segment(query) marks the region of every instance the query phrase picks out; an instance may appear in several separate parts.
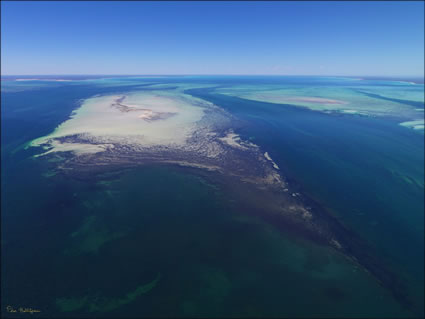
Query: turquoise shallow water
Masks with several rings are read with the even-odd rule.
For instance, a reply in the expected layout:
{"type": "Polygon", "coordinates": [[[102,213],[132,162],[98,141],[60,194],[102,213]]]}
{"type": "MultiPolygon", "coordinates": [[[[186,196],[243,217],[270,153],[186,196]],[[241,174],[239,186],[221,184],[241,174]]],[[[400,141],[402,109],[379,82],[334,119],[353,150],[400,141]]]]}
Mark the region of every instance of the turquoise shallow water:
{"type": "MultiPolygon", "coordinates": [[[[32,316],[55,317],[177,316],[334,317],[400,317],[421,316],[423,289],[423,134],[401,126],[393,119],[363,117],[320,113],[285,105],[252,101],[219,94],[213,89],[192,89],[189,93],[210,101],[232,113],[238,121],[237,132],[268,151],[272,158],[297,185],[370,243],[376,254],[406,281],[415,304],[413,311],[402,309],[389,292],[379,286],[374,278],[333,250],[282,232],[275,226],[244,210],[241,198],[235,197],[221,185],[190,171],[166,167],[148,166],[86,180],[71,180],[58,175],[50,176],[48,163],[30,158],[35,149],[24,150],[21,146],[32,139],[47,134],[70,115],[78,100],[89,96],[140,87],[143,81],[127,79],[109,83],[105,86],[94,83],[76,83],[51,86],[2,94],[2,314],[6,306],[39,308],[41,312],[32,316]]],[[[301,86],[317,83],[317,79],[211,78],[158,79],[154,82],[177,86],[186,82],[229,86],[250,83],[294,83],[301,86]]],[[[332,80],[333,85],[343,85],[342,81],[332,80]]]]}

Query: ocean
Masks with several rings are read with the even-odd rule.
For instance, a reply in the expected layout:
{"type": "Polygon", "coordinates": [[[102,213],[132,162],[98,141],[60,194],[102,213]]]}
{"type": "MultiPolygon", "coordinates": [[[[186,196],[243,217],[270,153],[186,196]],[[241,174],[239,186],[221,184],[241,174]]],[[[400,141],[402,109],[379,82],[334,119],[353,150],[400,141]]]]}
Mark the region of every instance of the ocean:
{"type": "Polygon", "coordinates": [[[35,309],[34,317],[261,317],[376,317],[384,318],[423,317],[424,277],[424,131],[399,124],[423,118],[423,85],[378,79],[367,79],[296,77],[192,77],[110,78],[68,78],[69,82],[50,81],[45,78],[29,81],[2,81],[1,108],[1,189],[2,315],[20,316],[10,310],[22,307],[35,309]],[[68,177],[52,169],[55,165],[46,157],[34,157],[41,150],[26,147],[30,141],[48,134],[70,117],[81,101],[91,96],[138,90],[173,90],[177,88],[192,96],[213,103],[233,116],[235,132],[268,152],[290,184],[363,239],[377,258],[397,275],[407,288],[410,306],[402,305],[387,288],[380,285],[376,277],[334,249],[288,232],[245,205],[244,192],[234,192],[217,176],[211,178],[192,169],[150,164],[134,168],[117,169],[86,179],[68,177]],[[278,90],[298,92],[295,103],[275,103],[278,90]],[[311,96],[353,102],[349,109],[342,102],[324,110],[320,100],[311,102],[311,96]]]}

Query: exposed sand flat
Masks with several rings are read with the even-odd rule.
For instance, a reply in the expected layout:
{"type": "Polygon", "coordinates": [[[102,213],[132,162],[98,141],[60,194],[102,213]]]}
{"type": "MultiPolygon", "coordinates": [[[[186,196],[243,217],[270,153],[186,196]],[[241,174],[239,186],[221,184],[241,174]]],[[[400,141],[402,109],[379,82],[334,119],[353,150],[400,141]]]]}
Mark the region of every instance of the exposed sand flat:
{"type": "Polygon", "coordinates": [[[126,96],[122,96],[114,101],[112,106],[118,108],[122,112],[138,112],[139,116],[138,117],[146,121],[151,121],[163,119],[166,119],[177,114],[179,110],[175,107],[172,107],[174,101],[169,98],[167,102],[165,98],[160,99],[157,95],[154,98],[144,102],[144,104],[124,104],[123,102],[126,98],[126,96]],[[166,101],[169,106],[170,110],[168,111],[155,111],[151,108],[163,108],[166,101]],[[160,105],[157,103],[160,102],[160,105]]]}
{"type": "Polygon", "coordinates": [[[332,99],[321,98],[317,97],[282,97],[281,99],[282,101],[297,102],[317,103],[318,104],[334,104],[343,105],[348,103],[348,102],[332,99]]]}
{"type": "Polygon", "coordinates": [[[264,155],[266,159],[272,163],[274,168],[278,170],[279,170],[279,167],[278,166],[272,159],[269,155],[268,152],[265,152],[264,155]]]}
{"type": "Polygon", "coordinates": [[[254,144],[246,141],[242,141],[239,135],[235,134],[233,130],[229,130],[225,136],[217,139],[232,147],[237,148],[242,150],[246,150],[250,148],[254,148],[258,146],[254,144]]]}
{"type": "MultiPolygon", "coordinates": [[[[33,141],[32,146],[43,145],[49,148],[51,152],[74,151],[78,154],[87,153],[93,153],[93,148],[83,143],[69,143],[65,146],[54,141],[58,139],[73,136],[79,136],[92,143],[118,143],[134,144],[146,146],[161,145],[184,145],[196,128],[196,123],[204,116],[204,108],[196,104],[194,100],[179,94],[172,96],[165,93],[143,93],[131,93],[119,96],[115,95],[93,97],[84,101],[79,109],[74,112],[70,119],[61,124],[55,131],[48,135],[33,141]]],[[[101,151],[100,145],[95,149],[101,151]]]]}
{"type": "Polygon", "coordinates": [[[294,96],[286,94],[280,94],[276,91],[272,91],[268,92],[263,92],[244,94],[240,95],[241,97],[260,101],[264,101],[274,103],[287,104],[302,103],[314,105],[333,106],[345,105],[350,103],[349,102],[335,99],[323,98],[319,97],[299,96],[294,96]]]}
{"type": "Polygon", "coordinates": [[[218,139],[230,146],[242,149],[247,149],[245,146],[241,145],[239,135],[234,133],[231,129],[227,135],[218,139]]]}
{"type": "Polygon", "coordinates": [[[424,130],[425,124],[424,126],[425,122],[424,119],[418,119],[416,120],[403,122],[399,124],[402,126],[403,126],[417,130],[424,130]]]}
{"type": "Polygon", "coordinates": [[[36,157],[46,155],[52,152],[62,152],[73,151],[76,155],[87,154],[92,154],[105,151],[105,149],[113,147],[112,143],[108,145],[106,144],[100,145],[92,144],[74,143],[70,143],[62,142],[58,140],[52,140],[51,143],[52,148],[46,152],[41,154],[36,155],[36,157]]]}

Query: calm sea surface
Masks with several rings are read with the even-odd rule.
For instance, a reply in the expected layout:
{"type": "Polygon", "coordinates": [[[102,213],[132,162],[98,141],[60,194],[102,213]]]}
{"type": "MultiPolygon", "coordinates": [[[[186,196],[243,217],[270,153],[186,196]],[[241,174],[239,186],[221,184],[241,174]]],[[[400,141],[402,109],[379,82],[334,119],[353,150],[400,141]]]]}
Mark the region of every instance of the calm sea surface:
{"type": "MultiPolygon", "coordinates": [[[[423,317],[424,253],[424,134],[399,125],[395,119],[321,113],[289,105],[252,101],[216,93],[214,88],[188,89],[186,93],[210,101],[231,113],[239,121],[235,131],[267,151],[286,175],[296,182],[301,191],[314,199],[368,242],[379,257],[406,282],[414,307],[404,310],[373,277],[333,250],[282,232],[256,215],[245,214],[235,198],[221,187],[190,171],[170,167],[148,166],[105,174],[89,180],[75,180],[52,174],[46,159],[31,157],[40,150],[24,148],[26,142],[47,134],[68,118],[80,100],[95,95],[141,89],[145,83],[165,83],[171,86],[181,83],[213,84],[218,87],[248,84],[275,84],[318,85],[313,78],[215,77],[173,78],[143,80],[123,79],[119,85],[99,86],[88,83],[75,84],[43,82],[31,89],[2,90],[1,191],[2,313],[10,316],[5,307],[29,307],[40,310],[34,317],[136,317],[145,316],[210,317],[225,316],[284,317],[423,317]]],[[[331,85],[344,85],[333,78],[331,85]]]]}

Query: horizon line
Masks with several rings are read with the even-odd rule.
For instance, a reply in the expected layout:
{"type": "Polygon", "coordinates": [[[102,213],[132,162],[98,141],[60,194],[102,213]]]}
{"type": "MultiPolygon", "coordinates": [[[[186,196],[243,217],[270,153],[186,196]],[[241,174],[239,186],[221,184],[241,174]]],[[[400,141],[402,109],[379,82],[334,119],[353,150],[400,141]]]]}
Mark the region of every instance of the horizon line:
{"type": "Polygon", "coordinates": [[[318,74],[131,74],[107,73],[101,74],[89,73],[85,73],[71,74],[63,73],[61,74],[0,74],[1,77],[6,76],[306,76],[339,77],[400,77],[423,78],[424,79],[425,75],[357,75],[353,74],[349,75],[330,75],[318,74]]]}

